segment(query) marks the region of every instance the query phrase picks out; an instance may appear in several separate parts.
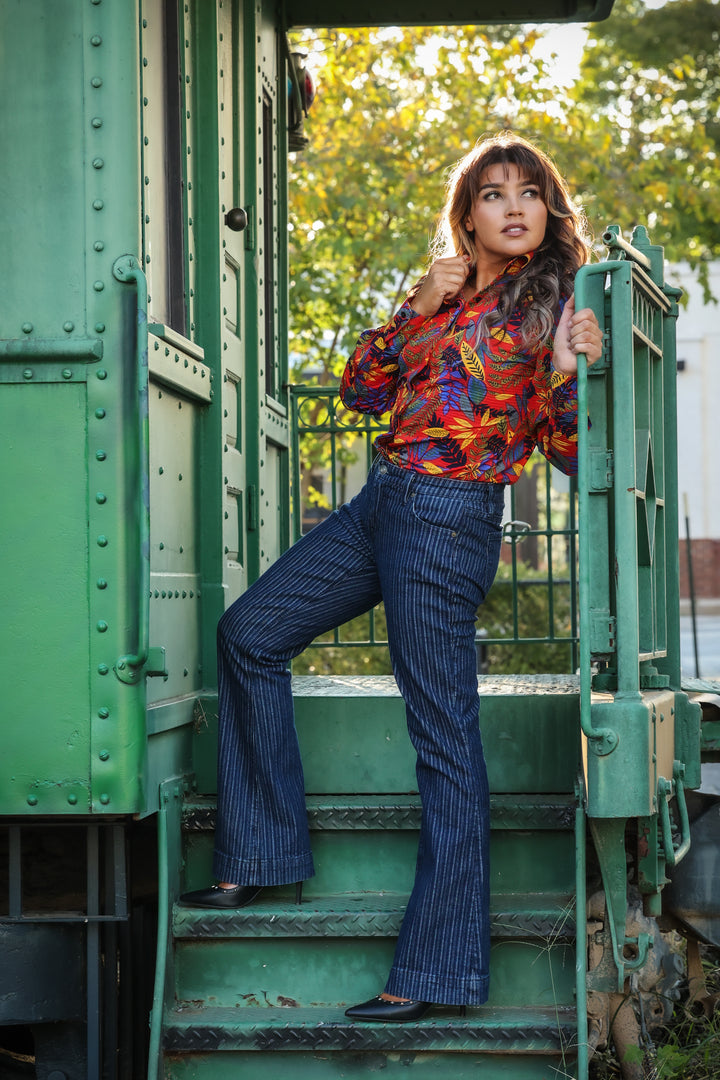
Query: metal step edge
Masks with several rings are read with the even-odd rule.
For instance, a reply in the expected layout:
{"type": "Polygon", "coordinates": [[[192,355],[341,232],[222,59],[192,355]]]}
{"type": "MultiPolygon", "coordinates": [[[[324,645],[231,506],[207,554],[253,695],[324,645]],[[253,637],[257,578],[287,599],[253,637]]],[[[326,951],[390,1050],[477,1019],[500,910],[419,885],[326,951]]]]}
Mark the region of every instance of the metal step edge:
{"type": "MultiPolygon", "coordinates": [[[[173,934],[177,940],[323,937],[396,937],[407,905],[407,896],[396,894],[363,894],[312,898],[300,905],[292,905],[287,898],[268,898],[247,908],[222,910],[196,909],[174,906],[172,922],[173,934]]],[[[574,901],[570,896],[537,895],[535,904],[526,908],[514,903],[503,903],[503,897],[495,896],[491,903],[491,936],[496,939],[542,940],[544,946],[574,940],[576,931],[574,901]]]]}
{"type": "MultiPolygon", "coordinates": [[[[420,799],[416,796],[316,796],[307,798],[308,819],[311,831],[364,829],[387,830],[420,829],[420,799]]],[[[574,827],[576,803],[574,795],[520,796],[502,794],[491,796],[491,827],[495,829],[550,830],[571,831],[574,827]]],[[[186,832],[207,832],[215,830],[216,808],[214,799],[192,799],[186,803],[183,812],[183,827],[186,832]]]]}
{"type": "Polygon", "coordinates": [[[312,1008],[201,1008],[180,1006],[164,1014],[163,1049],[170,1053],[202,1053],[231,1050],[258,1051],[423,1051],[458,1051],[551,1054],[564,1053],[578,1041],[575,1010],[556,1008],[545,1010],[532,1009],[498,1010],[469,1009],[466,1017],[460,1016],[457,1006],[435,1007],[425,1018],[412,1024],[353,1023],[345,1017],[342,1009],[324,1007],[312,1008]]]}

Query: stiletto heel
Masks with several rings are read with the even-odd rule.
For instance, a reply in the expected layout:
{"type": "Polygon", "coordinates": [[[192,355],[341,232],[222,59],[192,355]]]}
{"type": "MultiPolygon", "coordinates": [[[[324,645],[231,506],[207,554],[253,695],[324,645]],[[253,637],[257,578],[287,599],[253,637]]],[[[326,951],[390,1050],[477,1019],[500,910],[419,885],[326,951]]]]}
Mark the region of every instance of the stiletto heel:
{"type": "Polygon", "coordinates": [[[295,893],[295,902],[298,906],[302,904],[302,897],[303,881],[296,882],[295,893]]]}

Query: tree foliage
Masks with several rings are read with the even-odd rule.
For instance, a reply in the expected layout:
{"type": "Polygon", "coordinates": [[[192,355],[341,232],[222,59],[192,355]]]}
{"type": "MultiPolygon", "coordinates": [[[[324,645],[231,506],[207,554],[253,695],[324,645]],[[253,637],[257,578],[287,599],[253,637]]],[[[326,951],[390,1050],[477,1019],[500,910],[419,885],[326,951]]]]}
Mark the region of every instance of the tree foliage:
{"type": "Polygon", "coordinates": [[[720,256],[720,6],[711,0],[674,0],[657,9],[646,9],[640,0],[617,3],[609,20],[592,28],[579,79],[573,90],[578,115],[584,117],[584,128],[594,135],[605,132],[608,150],[596,161],[584,190],[590,210],[597,215],[613,216],[613,200],[619,203],[626,221],[648,224],[654,242],[665,245],[666,256],[675,261],[686,259],[698,268],[701,280],[707,284],[707,262],[720,256]]]}
{"type": "Polygon", "coordinates": [[[669,260],[689,259],[702,272],[709,259],[720,257],[720,73],[718,4],[712,0],[674,0],[657,9],[646,9],[640,0],[621,0],[608,20],[591,27],[579,78],[568,87],[559,87],[554,67],[536,52],[542,29],[522,27],[478,27],[335,30],[294,35],[294,47],[309,51],[319,93],[305,124],[311,147],[290,163],[292,351],[296,376],[314,370],[320,382],[335,381],[360,331],[385,320],[424,267],[428,244],[442,200],[446,170],[483,135],[509,127],[538,143],[554,157],[598,233],[610,222],[618,222],[626,233],[636,224],[648,224],[653,241],[664,244],[669,260]]]}

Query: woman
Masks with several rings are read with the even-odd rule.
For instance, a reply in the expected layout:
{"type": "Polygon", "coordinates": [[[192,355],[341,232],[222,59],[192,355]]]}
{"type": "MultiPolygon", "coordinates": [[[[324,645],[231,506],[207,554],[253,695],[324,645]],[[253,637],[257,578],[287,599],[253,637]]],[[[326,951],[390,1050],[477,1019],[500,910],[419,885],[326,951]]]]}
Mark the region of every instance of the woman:
{"type": "Polygon", "coordinates": [[[565,473],[577,470],[577,352],[593,363],[601,354],[601,331],[591,310],[574,311],[573,275],[589,256],[581,220],[553,163],[525,140],[507,133],[480,143],[452,170],[430,268],[386,326],[363,333],[343,375],[341,396],[351,410],[390,414],[390,430],[376,441],[378,455],[363,491],[287,551],[224,615],[219,626],[219,769],[215,872],[220,884],[180,898],[188,906],[239,907],[252,902],[263,886],[301,881],[313,873],[288,665],[314,638],[384,601],[393,672],[405,702],[410,736],[415,747],[422,816],[416,876],[385,990],[377,998],[346,1010],[354,1020],[415,1021],[434,1004],[480,1005],[487,999],[489,945],[489,793],[480,732],[474,639],[476,613],[493,581],[499,556],[505,485],[516,481],[535,446],[565,473]]]}

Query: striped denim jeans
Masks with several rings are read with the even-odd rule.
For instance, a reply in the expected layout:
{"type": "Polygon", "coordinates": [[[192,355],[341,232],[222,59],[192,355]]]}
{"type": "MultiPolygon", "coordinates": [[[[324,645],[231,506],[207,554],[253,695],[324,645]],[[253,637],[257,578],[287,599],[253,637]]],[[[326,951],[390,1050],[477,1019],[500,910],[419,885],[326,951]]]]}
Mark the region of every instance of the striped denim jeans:
{"type": "Polygon", "coordinates": [[[290,548],[222,617],[218,631],[219,699],[218,815],[214,867],[217,880],[248,885],[278,885],[313,876],[302,769],[294,722],[289,663],[316,637],[384,601],[393,671],[406,706],[409,735],[417,753],[417,776],[422,815],[415,881],[400,932],[386,992],[399,996],[445,1004],[481,1004],[487,999],[489,947],[489,791],[478,718],[478,691],[474,640],[476,613],[492,583],[499,557],[505,486],[428,476],[377,458],[363,490],[290,548]]]}

